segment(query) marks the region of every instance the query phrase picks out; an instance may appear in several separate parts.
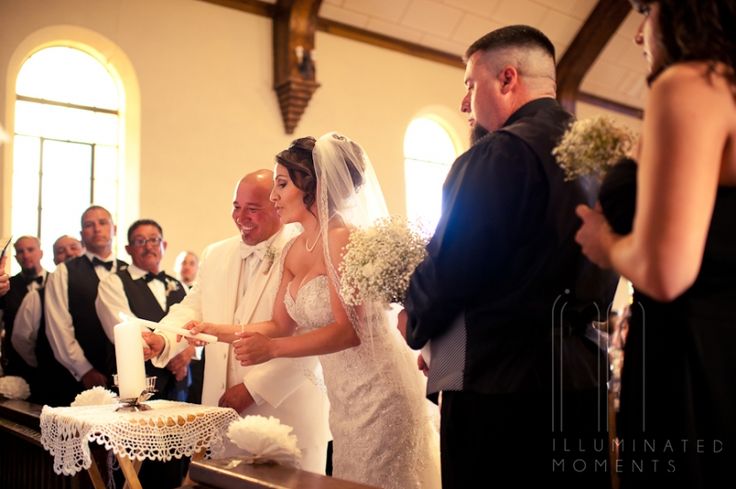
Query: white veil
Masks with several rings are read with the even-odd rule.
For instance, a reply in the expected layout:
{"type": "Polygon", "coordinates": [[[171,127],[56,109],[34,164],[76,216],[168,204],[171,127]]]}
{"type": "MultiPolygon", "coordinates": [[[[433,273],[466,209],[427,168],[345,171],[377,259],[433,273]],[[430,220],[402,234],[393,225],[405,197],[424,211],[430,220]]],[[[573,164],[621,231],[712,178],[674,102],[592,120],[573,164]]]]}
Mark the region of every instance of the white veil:
{"type": "Polygon", "coordinates": [[[330,256],[329,235],[329,226],[342,224],[349,228],[365,228],[372,225],[377,219],[389,217],[384,198],[374,170],[366,153],[358,144],[346,137],[335,132],[330,132],[317,139],[312,153],[317,181],[317,190],[316,201],[325,262],[328,274],[352,323],[361,338],[374,329],[383,314],[383,307],[379,304],[362,304],[360,313],[353,307],[347,305],[341,293],[340,276],[330,256]]]}
{"type": "Polygon", "coordinates": [[[375,173],[367,154],[357,143],[338,133],[330,132],[317,139],[312,153],[317,181],[316,190],[317,216],[319,221],[325,264],[328,276],[361,342],[369,346],[362,357],[365,361],[376,362],[364,368],[384,371],[383,382],[395,387],[384,392],[403,393],[403,400],[393,398],[401,410],[401,418],[416,435],[413,444],[405,448],[423,460],[417,466],[422,474],[431,480],[434,473],[439,478],[439,457],[426,457],[427,454],[439,454],[438,432],[439,416],[438,408],[425,399],[426,381],[416,367],[416,356],[408,347],[396,328],[389,324],[386,306],[378,302],[364,303],[359,306],[349,306],[341,292],[341,278],[330,254],[330,227],[344,225],[350,228],[365,228],[374,224],[376,220],[389,217],[383,195],[375,173]]]}

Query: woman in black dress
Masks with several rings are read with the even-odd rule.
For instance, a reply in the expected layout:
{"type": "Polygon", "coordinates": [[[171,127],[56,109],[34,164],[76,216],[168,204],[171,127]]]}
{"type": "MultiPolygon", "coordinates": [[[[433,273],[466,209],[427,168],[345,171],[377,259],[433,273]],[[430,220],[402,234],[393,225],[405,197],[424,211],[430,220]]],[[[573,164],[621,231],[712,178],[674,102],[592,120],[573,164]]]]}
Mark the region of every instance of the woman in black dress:
{"type": "Polygon", "coordinates": [[[650,92],[646,106],[638,162],[636,209],[631,232],[624,235],[614,232],[602,212],[582,206],[577,210],[584,223],[576,237],[586,255],[600,266],[611,267],[633,282],[636,289],[623,369],[620,420],[620,464],[622,488],[690,487],[736,487],[736,0],[631,0],[645,17],[634,41],[641,45],[650,67],[650,92]]]}

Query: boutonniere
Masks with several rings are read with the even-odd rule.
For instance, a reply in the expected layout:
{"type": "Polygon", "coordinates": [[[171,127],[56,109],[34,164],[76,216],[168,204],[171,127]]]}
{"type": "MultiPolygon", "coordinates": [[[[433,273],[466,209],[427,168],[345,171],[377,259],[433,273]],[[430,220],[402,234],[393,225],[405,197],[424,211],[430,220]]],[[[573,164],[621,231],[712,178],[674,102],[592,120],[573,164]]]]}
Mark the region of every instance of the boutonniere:
{"type": "Polygon", "coordinates": [[[269,246],[266,250],[263,257],[264,263],[264,275],[268,274],[274,262],[277,255],[277,251],[273,246],[269,246]]]}
{"type": "Polygon", "coordinates": [[[179,290],[179,286],[177,282],[173,280],[168,280],[166,284],[166,296],[168,297],[169,294],[178,290],[179,290]]]}

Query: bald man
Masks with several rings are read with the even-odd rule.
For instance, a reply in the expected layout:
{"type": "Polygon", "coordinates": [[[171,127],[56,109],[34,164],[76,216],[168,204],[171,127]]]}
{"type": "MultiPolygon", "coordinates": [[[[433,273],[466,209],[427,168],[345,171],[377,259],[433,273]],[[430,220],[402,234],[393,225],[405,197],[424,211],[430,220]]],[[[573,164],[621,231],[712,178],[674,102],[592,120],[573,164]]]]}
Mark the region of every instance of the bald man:
{"type": "MultiPolygon", "coordinates": [[[[70,391],[76,388],[76,381],[68,371],[55,359],[47,339],[44,318],[43,298],[45,289],[41,287],[33,293],[27,294],[22,301],[15,318],[11,341],[14,348],[27,364],[34,370],[29,381],[31,385],[31,401],[40,404],[46,404],[54,406],[61,404],[65,398],[65,392],[70,391]],[[37,374],[44,371],[44,375],[37,374]]],[[[67,260],[81,256],[84,252],[84,247],[80,241],[68,235],[63,235],[53,243],[54,262],[57,266],[67,260]]]]}
{"type": "Polygon", "coordinates": [[[17,352],[11,343],[14,321],[19,308],[26,294],[43,286],[48,273],[40,266],[43,255],[39,239],[33,236],[22,236],[15,241],[14,246],[16,259],[21,268],[20,272],[9,279],[9,290],[4,294],[0,291],[0,309],[5,332],[2,342],[2,366],[5,374],[24,377],[30,382],[31,369],[17,352]]]}
{"type": "MultiPolygon", "coordinates": [[[[240,235],[210,245],[202,255],[197,283],[181,303],[173,306],[161,323],[181,327],[191,320],[219,323],[242,324],[270,320],[281,276],[281,254],[292,233],[283,227],[269,197],[273,184],[273,172],[261,170],[247,175],[238,182],[234,195],[231,215],[240,235]]],[[[293,428],[303,454],[302,469],[324,474],[329,433],[327,422],[327,401],[320,387],[321,370],[315,357],[304,359],[277,359],[258,366],[243,367],[236,359],[231,344],[213,343],[205,347],[205,366],[202,404],[232,407],[242,415],[256,414],[275,417],[293,428]]],[[[159,331],[147,337],[156,365],[163,366],[179,351],[188,345],[186,341],[177,344],[174,335],[159,331]]]]}

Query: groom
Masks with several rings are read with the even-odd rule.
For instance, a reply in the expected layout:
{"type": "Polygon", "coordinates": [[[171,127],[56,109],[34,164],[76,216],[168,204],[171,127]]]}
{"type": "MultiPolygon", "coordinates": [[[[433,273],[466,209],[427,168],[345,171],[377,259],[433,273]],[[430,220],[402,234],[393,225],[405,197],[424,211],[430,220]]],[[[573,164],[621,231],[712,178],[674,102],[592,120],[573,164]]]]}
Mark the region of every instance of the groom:
{"type": "MultiPolygon", "coordinates": [[[[232,218],[241,234],[210,245],[202,255],[197,283],[180,304],[174,305],[160,323],[180,327],[192,320],[214,323],[241,324],[270,320],[281,277],[281,253],[291,235],[284,229],[269,198],[273,183],[273,172],[262,170],[244,176],[237,185],[233,201],[232,218]]],[[[275,359],[261,365],[244,367],[236,359],[231,345],[224,343],[211,343],[204,348],[206,357],[202,398],[202,404],[235,408],[242,416],[251,415],[273,416],[293,428],[303,454],[302,469],[318,473],[325,473],[327,443],[330,437],[327,420],[328,405],[325,395],[317,386],[321,373],[316,356],[305,360],[275,359]]],[[[157,329],[155,334],[146,336],[154,364],[162,367],[179,351],[187,346],[186,340],[176,344],[175,335],[157,329]]]]}
{"type": "Polygon", "coordinates": [[[588,321],[603,315],[613,295],[616,278],[603,273],[584,258],[573,239],[579,224],[574,212],[576,204],[595,201],[593,185],[583,179],[568,183],[550,153],[572,118],[555,101],[555,61],[553,45],[543,33],[529,26],[508,26],[489,33],[472,44],[466,52],[465,95],[460,106],[474,130],[480,127],[490,131],[454,162],[443,188],[443,213],[424,260],[413,273],[400,322],[410,346],[418,349],[430,341],[428,394],[442,393],[441,414],[442,488],[474,487],[478,480],[487,480],[501,487],[536,487],[537,483],[557,480],[564,487],[606,487],[608,475],[596,462],[607,463],[605,353],[589,338],[588,321]],[[596,454],[592,442],[604,444],[596,454]]]}

